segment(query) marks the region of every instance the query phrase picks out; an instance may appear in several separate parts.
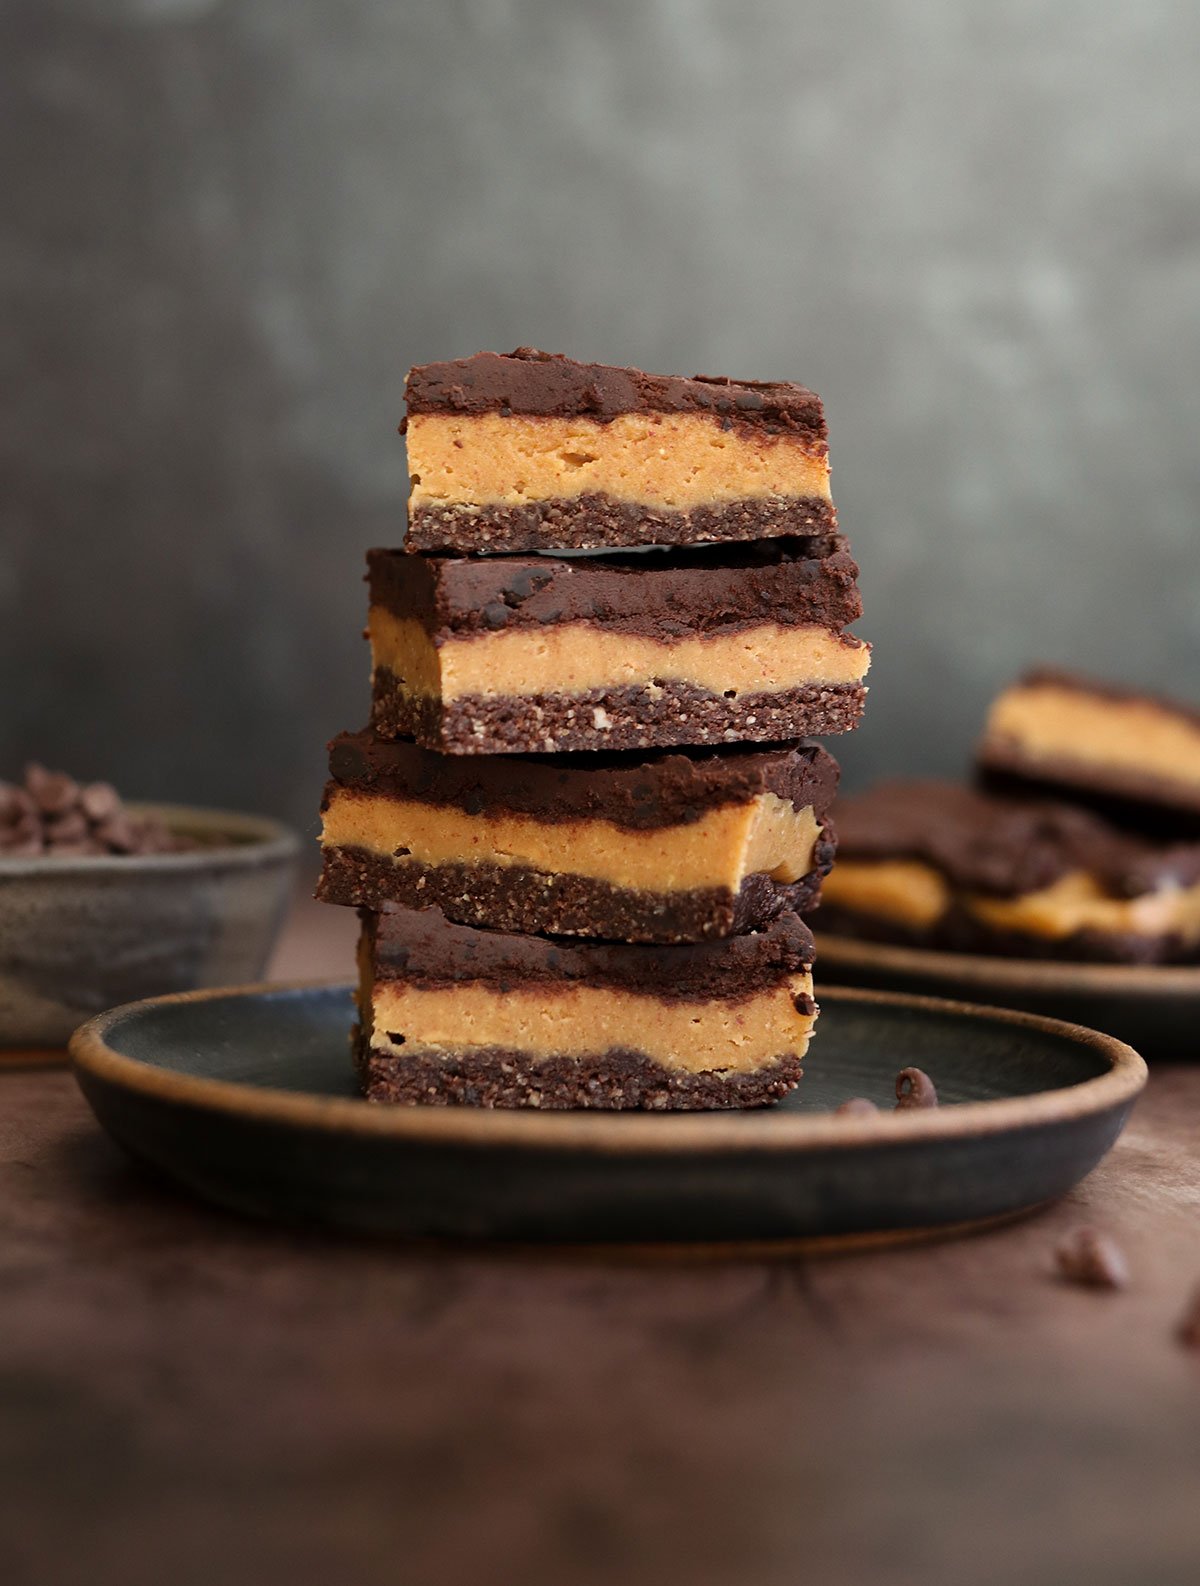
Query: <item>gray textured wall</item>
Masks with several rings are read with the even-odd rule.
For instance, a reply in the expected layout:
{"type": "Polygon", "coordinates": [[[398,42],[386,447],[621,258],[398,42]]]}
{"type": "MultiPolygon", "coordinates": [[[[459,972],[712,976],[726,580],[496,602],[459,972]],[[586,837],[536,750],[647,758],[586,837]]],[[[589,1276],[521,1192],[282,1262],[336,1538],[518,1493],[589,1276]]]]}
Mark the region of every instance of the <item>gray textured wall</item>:
{"type": "Polygon", "coordinates": [[[398,537],[406,482],[396,423],[408,363],[525,343],[658,369],[797,378],[819,389],[830,412],[837,501],[862,563],[876,668],[868,723],[843,755],[855,780],[886,767],[957,766],[993,687],[1034,656],[1200,694],[1198,373],[1200,356],[1200,8],[1150,0],[829,0],[428,0],[6,0],[0,12],[3,346],[0,772],[30,755],[120,779],[129,791],[278,809],[307,821],[318,797],[324,738],[366,716],[360,552],[398,537]]]}

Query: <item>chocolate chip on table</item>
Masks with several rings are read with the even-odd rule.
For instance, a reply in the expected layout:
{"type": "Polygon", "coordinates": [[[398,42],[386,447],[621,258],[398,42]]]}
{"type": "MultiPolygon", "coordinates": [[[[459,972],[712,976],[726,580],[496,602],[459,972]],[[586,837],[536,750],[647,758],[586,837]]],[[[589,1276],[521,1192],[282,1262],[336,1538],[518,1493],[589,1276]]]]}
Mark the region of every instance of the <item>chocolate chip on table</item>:
{"type": "Polygon", "coordinates": [[[938,1107],[937,1091],[930,1077],[922,1070],[916,1067],[906,1067],[897,1075],[895,1083],[896,1110],[924,1109],[938,1107]]]}
{"type": "Polygon", "coordinates": [[[1123,1252],[1110,1236],[1093,1227],[1085,1226],[1077,1229],[1057,1246],[1055,1256],[1058,1272],[1066,1280],[1083,1286],[1105,1289],[1123,1289],[1129,1285],[1129,1270],[1123,1252]]]}
{"type": "Polygon", "coordinates": [[[853,1097],[840,1104],[835,1110],[835,1115],[852,1116],[865,1116],[878,1113],[879,1109],[875,1103],[864,1097],[853,1097]]]}
{"type": "Polygon", "coordinates": [[[1182,1346],[1200,1353],[1200,1285],[1194,1289],[1176,1328],[1176,1337],[1182,1346]]]}

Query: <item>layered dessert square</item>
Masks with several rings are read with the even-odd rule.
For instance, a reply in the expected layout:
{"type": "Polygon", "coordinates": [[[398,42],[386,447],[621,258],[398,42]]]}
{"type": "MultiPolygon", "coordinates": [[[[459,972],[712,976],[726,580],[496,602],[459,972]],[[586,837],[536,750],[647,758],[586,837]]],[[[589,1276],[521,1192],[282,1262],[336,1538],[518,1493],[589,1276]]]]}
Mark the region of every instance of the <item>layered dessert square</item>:
{"type": "Polygon", "coordinates": [[[830,495],[827,432],[818,396],[798,385],[704,377],[664,377],[520,349],[508,356],[489,353],[412,369],[406,383],[406,430],[411,486],[407,548],[416,551],[514,552],[759,539],[833,530],[837,523],[830,495]]]}
{"type": "Polygon", "coordinates": [[[363,1089],[375,1101],[489,1107],[699,1109],[761,1106],[778,1098],[796,1085],[817,1010],[812,995],[813,938],[794,914],[781,915],[762,931],[699,944],[656,946],[600,943],[576,944],[451,924],[438,909],[391,908],[362,914],[356,1055],[363,1089]]]}
{"type": "Polygon", "coordinates": [[[427,747],[455,754],[506,754],[771,741],[850,731],[863,707],[869,646],[843,630],[862,613],[856,566],[840,536],[596,557],[423,558],[379,549],[368,554],[374,727],[383,736],[411,736],[427,747]]]}
{"type": "Polygon", "coordinates": [[[1120,804],[1145,806],[1146,812],[1185,818],[1185,825],[1200,832],[1200,712],[1170,700],[1043,668],[1030,673],[999,695],[992,705],[978,752],[979,766],[997,786],[1021,780],[1069,791],[1072,795],[1129,817],[1137,812],[1119,809],[1120,804]]]}
{"type": "Polygon", "coordinates": [[[1054,801],[1002,797],[944,781],[891,781],[836,805],[840,857],[823,887],[821,927],[833,932],[907,944],[1028,957],[1121,962],[1176,962],[1200,959],[1200,843],[1160,844],[1114,826],[1091,811],[1054,801]]]}
{"type": "Polygon", "coordinates": [[[369,731],[338,736],[330,746],[330,779],[323,802],[323,871],[317,896],[327,902],[378,909],[385,904],[436,905],[457,922],[512,931],[667,943],[720,937],[762,926],[779,913],[814,907],[836,847],[827,814],[837,786],[838,766],[824,748],[807,744],[676,753],[482,757],[444,756],[406,740],[382,740],[369,731]]]}

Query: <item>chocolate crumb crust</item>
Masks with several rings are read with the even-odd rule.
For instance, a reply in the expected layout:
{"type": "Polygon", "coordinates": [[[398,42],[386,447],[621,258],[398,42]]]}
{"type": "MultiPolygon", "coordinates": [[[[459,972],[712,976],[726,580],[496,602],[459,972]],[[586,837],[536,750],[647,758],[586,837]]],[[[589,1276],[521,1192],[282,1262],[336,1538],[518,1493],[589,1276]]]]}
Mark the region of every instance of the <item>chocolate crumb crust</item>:
{"type": "Polygon", "coordinates": [[[411,695],[387,668],[376,667],[372,679],[372,726],[383,737],[414,737],[421,745],[451,755],[477,755],[647,749],[685,745],[700,747],[739,742],[775,742],[789,738],[832,736],[853,730],[861,718],[867,693],[864,684],[813,684],[791,689],[726,697],[683,683],[667,680],[654,690],[633,686],[560,695],[464,696],[448,702],[411,695]]]}
{"type": "Polygon", "coordinates": [[[482,351],[470,357],[411,368],[406,381],[406,406],[409,414],[437,413],[522,415],[528,417],[581,417],[603,422],[628,413],[708,414],[729,429],[735,426],[773,435],[791,435],[813,446],[826,443],[827,431],[820,397],[803,386],[782,382],[740,381],[715,376],[657,376],[633,368],[576,362],[564,356],[522,346],[508,355],[482,351]]]}
{"type": "Polygon", "coordinates": [[[842,536],[784,539],[738,546],[685,548],[591,558],[519,557],[425,557],[377,548],[367,553],[370,602],[399,618],[415,618],[434,636],[463,636],[570,623],[598,623],[610,630],[668,640],[774,622],[784,626],[815,625],[839,631],[862,615],[857,567],[842,536]]]}
{"type": "Polygon", "coordinates": [[[408,909],[392,905],[378,911],[360,910],[365,949],[375,981],[398,980],[427,989],[479,982],[506,994],[518,987],[586,984],[672,1002],[742,1001],[810,968],[815,955],[812,933],[795,914],[780,915],[762,931],[729,937],[719,941],[662,946],[602,942],[581,944],[451,923],[438,908],[408,909]]]}
{"type": "Polygon", "coordinates": [[[364,1094],[372,1102],[426,1105],[511,1108],[693,1111],[759,1107],[771,1104],[793,1089],[802,1075],[801,1058],[785,1053],[771,1064],[750,1072],[710,1071],[693,1074],[668,1070],[642,1053],[618,1048],[577,1058],[554,1057],[537,1062],[526,1052],[491,1047],[464,1049],[434,1056],[416,1051],[392,1055],[373,1050],[361,1032],[356,1037],[356,1061],[364,1094]]]}
{"type": "Polygon", "coordinates": [[[867,860],[912,859],[931,865],[957,886],[1005,898],[1045,889],[1070,872],[1087,871],[1114,897],[1135,898],[1171,885],[1186,886],[1200,881],[1200,842],[1161,845],[1114,828],[1091,811],[1056,801],[998,796],[950,782],[932,780],[884,782],[863,794],[839,800],[836,808],[840,852],[844,858],[867,860]]]}
{"type": "Polygon", "coordinates": [[[666,892],[625,889],[582,875],[548,873],[524,866],[456,863],[432,865],[407,860],[399,864],[357,847],[326,847],[316,897],[324,902],[379,910],[389,904],[440,908],[449,920],[471,926],[538,935],[564,935],[661,944],[705,941],[761,929],[779,915],[816,909],[822,881],[832,864],[835,846],[830,838],[818,843],[814,869],[795,883],[776,882],[761,874],[746,877],[737,893],[719,887],[666,892]]]}
{"type": "Polygon", "coordinates": [[[1080,800],[1097,813],[1146,833],[1200,838],[1200,783],[1174,780],[1122,766],[1072,758],[1066,754],[1052,755],[1027,752],[1017,740],[996,735],[982,741],[976,753],[980,784],[992,790],[1080,800]]]}
{"type": "Polygon", "coordinates": [[[654,545],[672,546],[751,541],[788,537],[830,535],[836,531],[837,517],[832,500],[816,497],[776,497],[750,498],[675,510],[617,499],[599,491],[576,496],[482,507],[452,504],[423,504],[410,510],[404,550],[409,553],[487,552],[494,555],[541,550],[581,550],[654,545]]]}
{"type": "Polygon", "coordinates": [[[596,752],[584,755],[510,755],[497,760],[448,756],[425,749],[410,739],[384,739],[369,730],[338,734],[329,745],[330,774],[322,812],[337,788],[458,809],[470,815],[516,813],[548,823],[601,820],[632,831],[695,823],[715,808],[747,802],[769,791],[799,809],[810,805],[818,821],[829,811],[840,775],[836,761],[821,745],[806,743],[761,748],[736,745],[686,753],[596,752]]]}
{"type": "Polygon", "coordinates": [[[930,927],[914,927],[823,900],[818,924],[823,934],[892,945],[1007,958],[1045,960],[1070,963],[1149,964],[1182,964],[1200,961],[1200,944],[1175,933],[1106,932],[1090,928],[1061,937],[1045,937],[992,927],[954,904],[930,927]]]}
{"type": "Polygon", "coordinates": [[[1004,757],[997,755],[994,766],[977,762],[975,782],[983,792],[996,796],[1027,801],[1038,799],[1060,803],[1068,798],[1074,807],[1084,808],[1108,824],[1160,846],[1200,843],[1200,789],[1193,800],[1186,785],[1126,772],[1116,777],[1106,772],[1101,780],[1079,762],[1041,756],[1027,760],[1015,754],[1004,757]],[[1006,758],[1011,769],[1001,769],[1000,758],[1006,758]],[[1103,789],[1096,784],[1103,779],[1103,789]]]}

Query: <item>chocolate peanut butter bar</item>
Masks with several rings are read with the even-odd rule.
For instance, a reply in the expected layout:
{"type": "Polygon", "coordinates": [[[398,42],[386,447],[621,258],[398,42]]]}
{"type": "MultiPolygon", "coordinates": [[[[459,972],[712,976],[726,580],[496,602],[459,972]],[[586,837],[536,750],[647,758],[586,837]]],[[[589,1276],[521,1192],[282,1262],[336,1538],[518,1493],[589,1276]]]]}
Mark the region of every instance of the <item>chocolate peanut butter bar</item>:
{"type": "Polygon", "coordinates": [[[497,754],[762,742],[843,732],[855,727],[861,713],[870,647],[842,630],[862,612],[855,564],[840,536],[598,557],[440,558],[377,550],[368,555],[374,727],[383,736],[411,736],[427,747],[455,754],[497,754]]]}
{"type": "Polygon", "coordinates": [[[1155,813],[1160,812],[1159,828],[1168,829],[1173,815],[1176,829],[1200,832],[1200,712],[1169,700],[1043,668],[1028,674],[997,697],[990,710],[978,756],[980,767],[997,785],[1019,781],[1039,784],[1046,790],[1057,788],[1127,819],[1155,813]]]}
{"type": "Polygon", "coordinates": [[[324,901],[376,909],[389,902],[418,907],[435,904],[452,920],[501,930],[666,943],[720,937],[762,926],[779,913],[814,907],[836,847],[827,814],[837,785],[838,765],[823,748],[808,744],[681,753],[473,757],[439,755],[408,740],[387,741],[362,731],[338,736],[330,746],[330,778],[322,807],[324,868],[317,896],[324,901]]]}
{"type": "Polygon", "coordinates": [[[363,1090],[375,1101],[494,1107],[698,1109],[763,1106],[794,1087],[816,1015],[811,982],[812,938],[800,919],[788,913],[763,930],[714,942],[676,946],[578,945],[448,923],[438,909],[412,910],[392,906],[379,913],[363,911],[356,1053],[363,1090]]]}
{"type": "Polygon", "coordinates": [[[1017,956],[1137,962],[1189,961],[1200,958],[1200,843],[1164,845],[1115,827],[1091,811],[1052,801],[995,796],[949,782],[887,781],[868,793],[837,802],[839,860],[823,887],[821,928],[880,940],[1017,956]]]}
{"type": "Polygon", "coordinates": [[[837,524],[830,493],[826,423],[818,396],[798,385],[702,377],[658,377],[633,369],[582,363],[524,348],[506,356],[489,353],[412,369],[408,377],[406,430],[411,484],[407,549],[419,551],[507,552],[760,539],[832,530],[837,524]]]}

